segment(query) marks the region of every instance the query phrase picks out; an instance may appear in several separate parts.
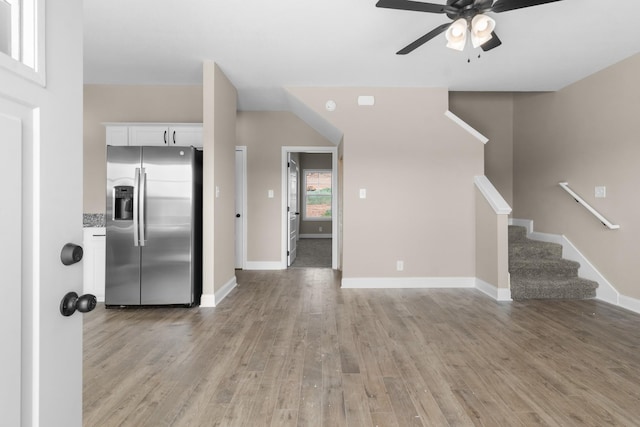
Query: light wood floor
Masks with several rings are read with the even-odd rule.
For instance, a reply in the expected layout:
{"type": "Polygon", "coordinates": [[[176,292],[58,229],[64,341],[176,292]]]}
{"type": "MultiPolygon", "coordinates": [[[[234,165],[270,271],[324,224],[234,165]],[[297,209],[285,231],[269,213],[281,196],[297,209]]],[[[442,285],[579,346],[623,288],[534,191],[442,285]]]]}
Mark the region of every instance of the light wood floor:
{"type": "Polygon", "coordinates": [[[101,306],[85,316],[84,426],[441,426],[561,426],[640,425],[640,316],[598,301],[538,301],[497,303],[476,290],[339,290],[339,277],[329,269],[293,269],[280,272],[238,272],[239,287],[215,308],[106,310],[101,306]]]}

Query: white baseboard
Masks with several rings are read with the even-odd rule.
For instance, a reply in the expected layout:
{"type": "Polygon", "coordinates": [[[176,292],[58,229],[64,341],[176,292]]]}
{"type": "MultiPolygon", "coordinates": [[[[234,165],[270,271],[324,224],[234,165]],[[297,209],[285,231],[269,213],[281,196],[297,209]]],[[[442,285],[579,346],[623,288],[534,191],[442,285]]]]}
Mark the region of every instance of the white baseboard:
{"type": "Polygon", "coordinates": [[[509,225],[525,227],[527,235],[531,234],[533,231],[533,221],[531,220],[518,219],[510,218],[509,221],[509,225]]]}
{"type": "Polygon", "coordinates": [[[236,279],[235,274],[223,287],[213,294],[202,294],[201,299],[200,307],[206,308],[214,307],[222,301],[237,285],[236,279]]]}
{"type": "Polygon", "coordinates": [[[624,295],[620,295],[619,298],[619,306],[634,312],[639,313],[640,313],[640,300],[630,297],[624,295]]]}
{"type": "Polygon", "coordinates": [[[474,280],[476,281],[475,286],[476,288],[490,297],[497,301],[512,301],[510,289],[506,288],[499,288],[481,279],[477,278],[474,280]]]}
{"type": "Polygon", "coordinates": [[[323,238],[330,239],[332,238],[332,234],[301,234],[300,233],[299,238],[323,238]]]}
{"type": "Polygon", "coordinates": [[[247,270],[281,270],[286,269],[286,265],[283,266],[282,262],[276,261],[272,262],[260,261],[246,261],[244,269],[247,270]]]}
{"type": "Polygon", "coordinates": [[[498,301],[511,301],[511,296],[510,289],[502,288],[498,288],[480,279],[473,277],[411,277],[405,278],[397,277],[389,277],[385,278],[343,278],[341,288],[364,289],[446,289],[477,289],[494,299],[498,301]]]}
{"type": "Polygon", "coordinates": [[[596,291],[596,298],[609,303],[635,312],[640,314],[640,300],[620,294],[615,288],[595,267],[573,244],[566,236],[547,233],[533,232],[533,221],[529,220],[523,220],[513,219],[509,221],[510,225],[524,226],[527,230],[527,237],[536,240],[547,242],[556,243],[562,245],[564,258],[580,263],[579,277],[591,280],[596,281],[599,285],[596,291]]]}
{"type": "Polygon", "coordinates": [[[379,289],[421,288],[474,288],[476,279],[472,277],[388,277],[384,278],[343,278],[341,284],[342,288],[379,289]]]}

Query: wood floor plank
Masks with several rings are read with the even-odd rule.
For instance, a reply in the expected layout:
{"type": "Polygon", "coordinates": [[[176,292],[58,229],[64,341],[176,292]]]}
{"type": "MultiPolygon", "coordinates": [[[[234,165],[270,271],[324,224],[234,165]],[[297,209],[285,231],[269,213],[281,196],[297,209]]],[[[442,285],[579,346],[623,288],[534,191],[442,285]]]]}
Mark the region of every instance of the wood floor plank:
{"type": "Polygon", "coordinates": [[[83,422],[84,427],[135,426],[338,426],[573,426],[636,426],[640,416],[640,315],[597,301],[533,301],[495,302],[477,290],[433,289],[340,289],[340,274],[328,269],[294,269],[283,271],[237,271],[239,285],[216,308],[174,308],[106,309],[101,305],[84,317],[83,422]]]}

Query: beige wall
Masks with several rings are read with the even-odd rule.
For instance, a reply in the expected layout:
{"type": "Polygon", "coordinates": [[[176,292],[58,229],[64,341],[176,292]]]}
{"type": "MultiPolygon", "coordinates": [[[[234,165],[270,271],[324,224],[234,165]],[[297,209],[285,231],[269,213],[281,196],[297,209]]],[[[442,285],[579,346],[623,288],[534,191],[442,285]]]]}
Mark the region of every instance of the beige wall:
{"type": "Polygon", "coordinates": [[[555,93],[517,95],[515,99],[514,118],[514,218],[533,219],[536,231],[566,235],[592,263],[622,294],[640,299],[640,284],[637,273],[640,207],[638,196],[640,147],[637,122],[640,109],[640,86],[637,82],[640,71],[640,55],[637,55],[555,93]],[[568,181],[569,185],[589,203],[611,221],[621,225],[620,230],[608,230],[558,186],[559,181],[568,181]],[[594,199],[594,186],[607,186],[607,198],[594,199]]]}
{"type": "Polygon", "coordinates": [[[475,277],[475,202],[473,176],[483,174],[483,145],[443,115],[448,108],[448,94],[446,89],[404,88],[296,88],[289,91],[344,133],[343,146],[343,278],[390,277],[475,277]],[[375,95],[375,107],[357,107],[358,95],[375,95]],[[329,98],[337,103],[335,112],[328,112],[324,105],[329,98]],[[396,260],[404,260],[404,272],[396,272],[396,260]],[[367,190],[367,199],[359,199],[359,189],[367,190]]]}
{"type": "Polygon", "coordinates": [[[203,294],[208,295],[214,294],[235,280],[235,249],[235,155],[237,92],[235,88],[216,64],[212,62],[205,62],[203,68],[203,207],[203,294]]]}
{"type": "Polygon", "coordinates": [[[84,128],[83,132],[84,146],[84,213],[104,213],[106,192],[106,165],[105,128],[101,123],[108,122],[177,122],[198,123],[202,122],[202,86],[131,86],[109,85],[84,85],[84,128]]]}
{"type": "MultiPolygon", "coordinates": [[[[301,176],[301,188],[302,190],[303,178],[303,171],[306,169],[332,169],[332,155],[328,153],[300,153],[299,161],[301,176]]],[[[313,221],[304,220],[303,216],[301,213],[300,230],[299,229],[300,234],[309,234],[318,235],[323,234],[327,237],[331,237],[332,231],[332,220],[324,221],[317,220],[313,221]],[[322,231],[319,231],[319,227],[322,227],[322,231]]],[[[304,204],[302,201],[301,204],[300,209],[304,209],[304,204]]],[[[300,193],[302,197],[304,194],[301,189],[300,193]]]]}
{"type": "Polygon", "coordinates": [[[334,145],[290,112],[238,112],[236,142],[240,146],[247,146],[247,262],[281,262],[282,220],[282,146],[334,146],[334,145]],[[267,198],[269,189],[274,191],[274,198],[267,198]]]}
{"type": "Polygon", "coordinates": [[[490,140],[485,146],[484,155],[485,174],[509,205],[513,206],[513,93],[462,92],[449,92],[450,110],[490,140]]]}

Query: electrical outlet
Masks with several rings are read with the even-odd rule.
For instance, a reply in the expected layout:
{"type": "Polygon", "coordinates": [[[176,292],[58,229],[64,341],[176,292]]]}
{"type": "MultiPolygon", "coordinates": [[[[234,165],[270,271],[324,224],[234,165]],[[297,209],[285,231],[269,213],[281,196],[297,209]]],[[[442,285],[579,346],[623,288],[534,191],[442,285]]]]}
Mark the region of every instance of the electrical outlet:
{"type": "Polygon", "coordinates": [[[604,186],[596,186],[594,192],[595,198],[606,198],[606,187],[604,186]]]}
{"type": "Polygon", "coordinates": [[[403,271],[404,269],[404,262],[402,260],[398,260],[396,264],[397,271],[403,271]]]}
{"type": "Polygon", "coordinates": [[[321,226],[319,226],[319,232],[323,232],[323,227],[321,226]]]}

